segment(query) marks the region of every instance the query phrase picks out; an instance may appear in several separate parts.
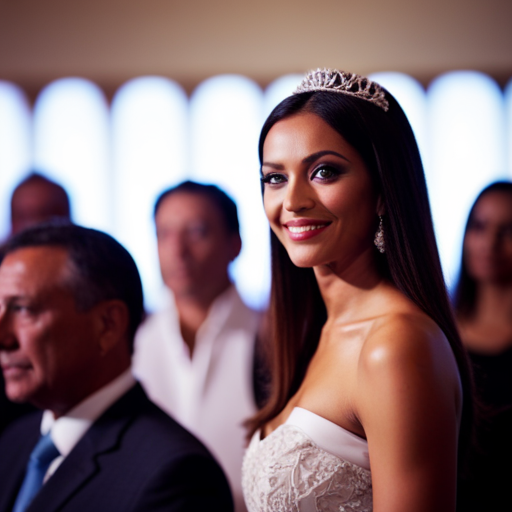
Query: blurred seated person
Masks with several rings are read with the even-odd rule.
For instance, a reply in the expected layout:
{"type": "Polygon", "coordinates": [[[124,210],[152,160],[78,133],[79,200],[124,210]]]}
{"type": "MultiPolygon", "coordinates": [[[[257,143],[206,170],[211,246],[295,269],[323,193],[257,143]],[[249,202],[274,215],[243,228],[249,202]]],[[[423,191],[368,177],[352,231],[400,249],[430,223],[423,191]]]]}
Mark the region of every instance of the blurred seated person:
{"type": "Polygon", "coordinates": [[[484,404],[495,409],[512,405],[512,182],[496,182],[485,188],[479,195],[471,208],[464,236],[462,260],[459,280],[455,290],[454,305],[462,340],[468,350],[473,367],[477,394],[484,404]]]}
{"type": "Polygon", "coordinates": [[[164,283],[170,293],[169,304],[146,321],[137,333],[133,366],[135,375],[153,401],[201,439],[218,460],[228,476],[238,512],[245,510],[241,487],[241,468],[245,445],[245,430],[241,424],[257,410],[253,374],[255,345],[259,316],[245,305],[230,280],[228,270],[229,264],[239,255],[241,244],[236,204],[216,186],[187,181],[163,192],[156,201],[154,211],[160,268],[164,283]]]}
{"type": "MultiPolygon", "coordinates": [[[[64,188],[57,183],[36,172],[32,172],[16,186],[11,197],[10,211],[11,215],[10,219],[11,223],[10,236],[14,235],[27,228],[49,220],[53,218],[61,218],[70,219],[70,203],[68,195],[64,188]]],[[[28,404],[14,404],[5,397],[3,378],[0,371],[0,433],[11,420],[31,411],[33,407],[28,404]]],[[[0,245],[0,260],[2,259],[3,245],[0,245]]]]}
{"type": "Polygon", "coordinates": [[[13,401],[30,402],[44,411],[25,416],[9,424],[0,437],[0,512],[45,511],[77,512],[226,511],[233,510],[227,482],[220,467],[201,443],[150,401],[132,376],[130,366],[134,334],[143,316],[142,287],[136,265],[127,251],[111,237],[101,232],[68,224],[54,223],[35,227],[17,234],[6,244],[6,253],[0,267],[0,361],[6,384],[6,394],[13,401]]]}

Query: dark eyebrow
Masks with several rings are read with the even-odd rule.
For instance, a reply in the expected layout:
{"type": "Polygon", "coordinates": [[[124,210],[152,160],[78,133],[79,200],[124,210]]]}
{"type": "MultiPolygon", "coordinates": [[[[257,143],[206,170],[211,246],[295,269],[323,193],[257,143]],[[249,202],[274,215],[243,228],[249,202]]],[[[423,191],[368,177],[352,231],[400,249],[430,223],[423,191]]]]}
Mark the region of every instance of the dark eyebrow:
{"type": "Polygon", "coordinates": [[[14,302],[26,300],[30,298],[25,295],[12,295],[7,297],[7,301],[10,302],[14,302]]]}
{"type": "Polygon", "coordinates": [[[284,168],[285,167],[281,164],[274,163],[268,162],[263,162],[261,167],[270,167],[276,170],[283,170],[284,168]]]}
{"type": "MultiPolygon", "coordinates": [[[[341,154],[331,150],[323,150],[325,151],[320,151],[308,156],[302,160],[302,164],[303,163],[308,165],[320,158],[327,155],[333,155],[338,157],[350,163],[350,160],[341,154]]],[[[284,166],[281,164],[269,162],[263,162],[261,167],[270,167],[276,170],[283,170],[284,166]]]]}
{"type": "Polygon", "coordinates": [[[310,164],[316,160],[326,155],[333,155],[338,157],[348,162],[350,162],[346,157],[341,154],[334,151],[328,150],[323,150],[325,151],[320,151],[309,156],[303,159],[303,163],[308,164],[310,164]]]}

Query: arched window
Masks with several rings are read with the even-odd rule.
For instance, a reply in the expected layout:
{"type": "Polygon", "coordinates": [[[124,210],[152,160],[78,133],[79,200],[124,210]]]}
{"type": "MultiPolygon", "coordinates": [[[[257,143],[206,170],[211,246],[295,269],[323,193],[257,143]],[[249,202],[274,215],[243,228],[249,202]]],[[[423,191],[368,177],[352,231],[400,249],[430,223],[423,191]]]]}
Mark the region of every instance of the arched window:
{"type": "Polygon", "coordinates": [[[263,97],[261,89],[252,81],[244,77],[232,75],[225,75],[208,79],[199,86],[192,95],[190,107],[191,133],[191,177],[198,181],[216,184],[230,194],[237,203],[242,233],[243,248],[241,254],[231,269],[241,294],[249,304],[258,307],[267,301],[269,286],[269,243],[268,224],[265,218],[261,199],[257,152],[257,141],[262,122],[263,106],[263,97]]]}
{"type": "Polygon", "coordinates": [[[75,222],[110,232],[112,231],[112,195],[109,148],[108,109],[105,98],[99,87],[89,81],[78,78],[66,78],[55,81],[44,88],[38,97],[34,109],[34,166],[63,185],[70,195],[72,211],[75,222]]]}
{"type": "Polygon", "coordinates": [[[153,208],[156,198],[164,189],[176,184],[186,177],[188,164],[188,100],[182,88],[171,80],[160,77],[141,77],[128,82],[120,88],[113,99],[111,109],[114,176],[115,233],[121,243],[126,246],[136,260],[144,283],[146,306],[151,310],[156,309],[161,301],[161,284],[153,219],[153,208]]]}
{"type": "Polygon", "coordinates": [[[14,84],[4,81],[0,81],[0,204],[0,243],[8,235],[10,214],[9,208],[11,194],[14,187],[28,171],[30,166],[32,153],[31,140],[31,115],[28,102],[22,90],[14,84]]]}
{"type": "Polygon", "coordinates": [[[265,120],[271,112],[280,102],[293,93],[304,76],[300,74],[287,74],[273,81],[266,89],[264,93],[264,111],[263,120],[265,120]]]}
{"type": "Polygon", "coordinates": [[[481,73],[466,71],[457,71],[445,74],[433,81],[428,91],[428,99],[430,120],[429,129],[431,154],[430,184],[434,219],[441,256],[447,282],[452,284],[459,270],[463,232],[470,206],[481,189],[490,182],[503,177],[507,174],[506,165],[504,105],[502,93],[496,83],[489,77],[481,73]]]}

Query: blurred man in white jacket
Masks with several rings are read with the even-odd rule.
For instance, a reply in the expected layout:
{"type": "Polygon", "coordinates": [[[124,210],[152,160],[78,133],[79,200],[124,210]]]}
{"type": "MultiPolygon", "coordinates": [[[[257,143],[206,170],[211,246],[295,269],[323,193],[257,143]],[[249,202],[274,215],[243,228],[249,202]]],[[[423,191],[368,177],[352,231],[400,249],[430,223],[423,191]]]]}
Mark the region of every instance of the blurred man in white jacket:
{"type": "Polygon", "coordinates": [[[258,328],[258,314],[243,303],[236,289],[229,279],[228,266],[239,254],[241,245],[236,205],[223,191],[213,185],[204,185],[188,181],[163,192],[157,200],[154,212],[161,272],[165,284],[169,291],[169,304],[149,318],[138,332],[133,365],[135,375],[154,402],[180,422],[206,444],[225,470],[232,489],[236,512],[245,511],[241,487],[241,467],[245,444],[245,431],[241,423],[256,411],[253,374],[255,341],[258,328]]]}

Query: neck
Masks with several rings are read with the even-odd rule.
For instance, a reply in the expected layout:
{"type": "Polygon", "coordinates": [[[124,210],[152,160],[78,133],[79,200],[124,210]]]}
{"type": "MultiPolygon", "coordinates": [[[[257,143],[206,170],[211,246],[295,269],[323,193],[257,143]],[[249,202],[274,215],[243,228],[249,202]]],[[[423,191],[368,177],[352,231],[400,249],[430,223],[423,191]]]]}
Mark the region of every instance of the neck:
{"type": "MultiPolygon", "coordinates": [[[[50,406],[38,406],[43,409],[50,409],[56,419],[66,414],[72,409],[89,397],[110,383],[117,378],[123,373],[130,368],[131,362],[128,353],[120,353],[115,357],[109,358],[109,361],[105,361],[104,369],[98,368],[94,373],[95,377],[94,381],[89,382],[87,387],[80,389],[73,386],[75,393],[71,396],[61,397],[60,401],[55,403],[50,406]]],[[[77,376],[75,382],[85,379],[77,376]]]]}
{"type": "Polygon", "coordinates": [[[184,341],[189,349],[191,357],[194,351],[197,332],[206,319],[211,306],[215,300],[232,285],[226,275],[226,280],[214,289],[202,289],[200,293],[175,296],[175,302],[178,313],[181,333],[184,341]]]}
{"type": "Polygon", "coordinates": [[[502,285],[491,283],[484,283],[477,286],[477,297],[474,318],[479,321],[489,323],[512,324],[512,288],[510,284],[502,285]]]}
{"type": "Polygon", "coordinates": [[[349,323],[374,316],[375,309],[372,304],[376,297],[375,293],[377,289],[390,286],[379,274],[371,253],[365,257],[340,271],[336,266],[330,265],[315,267],[314,269],[319,288],[326,307],[328,319],[335,319],[344,323],[349,323]],[[367,262],[369,257],[372,262],[367,262]]]}

